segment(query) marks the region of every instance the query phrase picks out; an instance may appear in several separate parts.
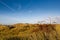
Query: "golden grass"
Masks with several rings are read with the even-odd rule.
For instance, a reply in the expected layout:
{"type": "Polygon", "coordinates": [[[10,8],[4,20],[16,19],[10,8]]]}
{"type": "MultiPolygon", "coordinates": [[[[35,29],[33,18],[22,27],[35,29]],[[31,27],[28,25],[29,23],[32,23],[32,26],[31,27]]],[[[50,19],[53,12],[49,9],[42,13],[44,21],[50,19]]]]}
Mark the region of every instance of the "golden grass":
{"type": "Polygon", "coordinates": [[[0,25],[0,40],[60,40],[60,24],[16,24],[12,25],[7,25],[9,26],[5,25],[0,25]]]}

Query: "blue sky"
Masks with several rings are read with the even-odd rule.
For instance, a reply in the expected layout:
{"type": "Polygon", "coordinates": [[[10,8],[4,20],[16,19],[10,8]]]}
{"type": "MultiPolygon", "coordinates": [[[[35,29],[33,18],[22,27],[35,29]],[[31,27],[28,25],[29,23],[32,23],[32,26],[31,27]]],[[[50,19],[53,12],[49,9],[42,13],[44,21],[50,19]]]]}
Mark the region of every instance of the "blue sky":
{"type": "Polygon", "coordinates": [[[60,16],[60,0],[0,0],[0,23],[4,24],[8,24],[21,23],[34,23],[38,21],[43,20],[49,17],[49,16],[52,17],[60,16]]]}

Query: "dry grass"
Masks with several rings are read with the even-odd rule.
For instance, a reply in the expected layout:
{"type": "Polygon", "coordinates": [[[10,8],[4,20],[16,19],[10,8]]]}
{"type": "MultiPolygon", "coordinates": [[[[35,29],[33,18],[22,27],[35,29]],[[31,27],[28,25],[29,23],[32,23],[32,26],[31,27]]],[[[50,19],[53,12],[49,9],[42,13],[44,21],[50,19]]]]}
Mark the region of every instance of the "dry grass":
{"type": "Polygon", "coordinates": [[[0,40],[60,40],[60,24],[15,24],[13,25],[0,25],[0,40]]]}

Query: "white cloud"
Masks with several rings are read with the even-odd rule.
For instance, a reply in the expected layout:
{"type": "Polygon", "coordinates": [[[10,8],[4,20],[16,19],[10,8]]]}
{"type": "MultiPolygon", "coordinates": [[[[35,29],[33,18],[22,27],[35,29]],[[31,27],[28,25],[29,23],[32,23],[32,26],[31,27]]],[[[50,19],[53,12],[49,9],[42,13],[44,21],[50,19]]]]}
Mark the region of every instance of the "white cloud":
{"type": "Polygon", "coordinates": [[[56,21],[59,25],[60,23],[60,16],[59,16],[55,18],[56,21]]]}

